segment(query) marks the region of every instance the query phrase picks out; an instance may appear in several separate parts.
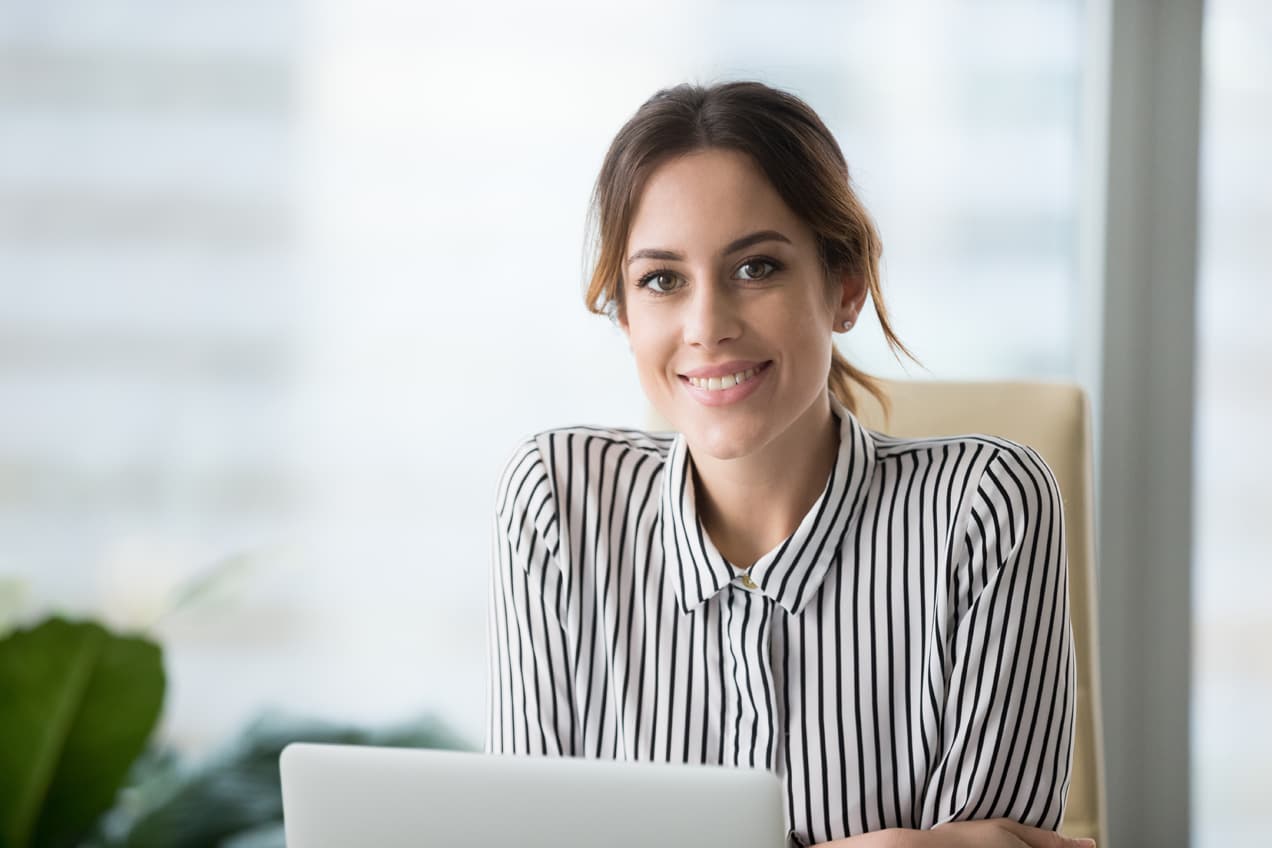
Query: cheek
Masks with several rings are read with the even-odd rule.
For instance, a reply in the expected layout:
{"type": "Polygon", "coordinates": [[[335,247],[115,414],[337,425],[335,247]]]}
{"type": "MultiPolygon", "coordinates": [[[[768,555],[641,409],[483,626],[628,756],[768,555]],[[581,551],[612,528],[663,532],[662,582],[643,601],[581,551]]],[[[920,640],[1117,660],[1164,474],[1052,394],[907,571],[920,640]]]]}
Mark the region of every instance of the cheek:
{"type": "Polygon", "coordinates": [[[796,344],[802,348],[828,343],[830,315],[822,303],[811,303],[802,298],[786,301],[761,313],[761,318],[769,327],[771,331],[785,338],[797,340],[796,344]]]}
{"type": "Polygon", "coordinates": [[[783,311],[779,319],[780,327],[775,328],[783,338],[791,340],[789,347],[799,361],[801,369],[806,371],[812,378],[822,379],[826,375],[820,374],[823,366],[828,370],[832,352],[833,340],[829,327],[832,315],[823,303],[800,302],[783,311]]]}
{"type": "Polygon", "coordinates": [[[669,346],[665,334],[659,332],[656,324],[651,322],[641,322],[629,325],[628,341],[638,370],[641,374],[657,373],[665,369],[669,363],[673,348],[669,346]]]}

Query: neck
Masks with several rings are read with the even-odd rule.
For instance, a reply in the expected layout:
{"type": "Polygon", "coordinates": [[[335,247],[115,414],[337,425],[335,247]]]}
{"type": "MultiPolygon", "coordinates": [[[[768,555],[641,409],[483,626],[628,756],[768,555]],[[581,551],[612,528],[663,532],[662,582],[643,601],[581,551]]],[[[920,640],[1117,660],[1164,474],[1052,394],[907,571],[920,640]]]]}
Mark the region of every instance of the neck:
{"type": "Polygon", "coordinates": [[[721,461],[712,457],[692,457],[696,505],[702,525],[721,554],[734,566],[745,569],[792,534],[825,488],[839,448],[839,428],[832,413],[828,395],[824,395],[781,435],[748,456],[721,461]]]}

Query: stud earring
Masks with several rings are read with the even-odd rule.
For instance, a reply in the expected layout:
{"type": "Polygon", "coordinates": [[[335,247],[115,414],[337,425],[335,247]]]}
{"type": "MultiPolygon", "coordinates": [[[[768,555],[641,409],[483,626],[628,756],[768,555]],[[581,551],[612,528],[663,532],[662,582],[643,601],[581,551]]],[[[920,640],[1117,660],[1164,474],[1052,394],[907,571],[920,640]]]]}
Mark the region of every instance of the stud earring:
{"type": "Polygon", "coordinates": [[[845,331],[850,329],[853,324],[853,319],[848,319],[843,322],[842,326],[845,331]]]}

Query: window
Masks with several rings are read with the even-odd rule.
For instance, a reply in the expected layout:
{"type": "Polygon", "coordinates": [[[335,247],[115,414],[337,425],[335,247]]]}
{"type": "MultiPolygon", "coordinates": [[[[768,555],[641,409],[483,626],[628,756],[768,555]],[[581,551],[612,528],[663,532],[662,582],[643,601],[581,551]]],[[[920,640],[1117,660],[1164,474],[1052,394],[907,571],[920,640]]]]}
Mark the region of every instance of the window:
{"type": "Polygon", "coordinates": [[[1272,42],[1272,7],[1249,0],[1213,0],[1205,8],[1201,155],[1196,449],[1194,491],[1194,638],[1192,738],[1193,841],[1197,846],[1255,844],[1265,837],[1266,787],[1272,783],[1272,742],[1262,728],[1272,710],[1272,661],[1265,647],[1272,642],[1272,620],[1267,613],[1272,580],[1268,567],[1272,536],[1266,517],[1272,513],[1266,453],[1257,443],[1272,427],[1272,346],[1266,326],[1272,311],[1272,252],[1265,235],[1272,205],[1272,66],[1266,46],[1272,42]]]}
{"type": "Polygon", "coordinates": [[[801,95],[830,123],[884,238],[885,292],[899,334],[930,370],[896,365],[867,316],[843,342],[847,355],[875,373],[943,378],[1018,376],[1073,377],[1080,2],[935,0],[920,7],[880,2],[715,4],[656,2],[639,16],[606,4],[224,3],[181,6],[133,0],[101,13],[91,4],[10,3],[0,39],[0,114],[6,137],[0,184],[0,408],[23,411],[0,428],[0,569],[26,578],[34,601],[144,622],[185,582],[221,562],[242,566],[231,589],[160,623],[171,674],[163,733],[191,752],[220,742],[266,704],[371,724],[434,708],[476,744],[481,732],[490,518],[497,471],[518,437],[541,427],[577,423],[641,425],[646,407],[621,335],[581,306],[583,229],[589,191],[610,137],[648,95],[672,83],[753,76],[801,95]]]}

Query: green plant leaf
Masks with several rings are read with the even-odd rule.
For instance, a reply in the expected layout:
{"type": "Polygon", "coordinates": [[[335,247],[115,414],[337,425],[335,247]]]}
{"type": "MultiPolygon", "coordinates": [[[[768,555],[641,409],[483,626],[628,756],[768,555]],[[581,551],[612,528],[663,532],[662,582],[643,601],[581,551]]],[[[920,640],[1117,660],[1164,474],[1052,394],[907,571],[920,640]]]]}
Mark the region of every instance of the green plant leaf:
{"type": "Polygon", "coordinates": [[[0,642],[0,841],[13,848],[73,846],[110,806],[130,765],[142,750],[159,716],[165,684],[160,647],[147,639],[113,635],[94,622],[72,622],[56,616],[32,628],[14,632],[0,642]]]}

